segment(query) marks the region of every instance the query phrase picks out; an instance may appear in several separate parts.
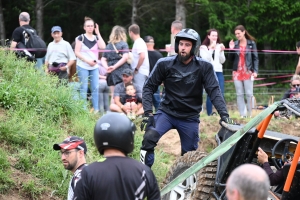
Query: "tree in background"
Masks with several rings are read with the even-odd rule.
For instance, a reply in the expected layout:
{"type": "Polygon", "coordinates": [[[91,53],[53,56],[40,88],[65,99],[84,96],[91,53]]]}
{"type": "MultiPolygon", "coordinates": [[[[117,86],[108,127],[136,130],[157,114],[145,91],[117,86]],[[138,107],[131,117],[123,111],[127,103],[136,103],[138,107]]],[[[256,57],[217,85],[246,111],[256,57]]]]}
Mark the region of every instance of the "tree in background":
{"type": "Polygon", "coordinates": [[[0,0],[0,41],[1,41],[0,43],[3,47],[6,43],[5,44],[6,39],[5,34],[5,29],[4,18],[2,4],[2,0],[0,0]]]}

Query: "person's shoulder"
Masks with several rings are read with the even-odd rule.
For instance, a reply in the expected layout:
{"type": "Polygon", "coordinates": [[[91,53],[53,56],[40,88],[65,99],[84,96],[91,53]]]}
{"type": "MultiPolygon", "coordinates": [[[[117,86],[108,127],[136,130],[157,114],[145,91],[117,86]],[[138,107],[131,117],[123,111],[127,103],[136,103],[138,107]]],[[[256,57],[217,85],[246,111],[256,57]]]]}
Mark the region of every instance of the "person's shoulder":
{"type": "Polygon", "coordinates": [[[67,41],[62,38],[60,42],[62,44],[70,46],[69,45],[71,46],[71,44],[67,41]]]}
{"type": "Polygon", "coordinates": [[[162,53],[160,51],[156,50],[154,50],[154,53],[158,56],[163,57],[162,53]]]}

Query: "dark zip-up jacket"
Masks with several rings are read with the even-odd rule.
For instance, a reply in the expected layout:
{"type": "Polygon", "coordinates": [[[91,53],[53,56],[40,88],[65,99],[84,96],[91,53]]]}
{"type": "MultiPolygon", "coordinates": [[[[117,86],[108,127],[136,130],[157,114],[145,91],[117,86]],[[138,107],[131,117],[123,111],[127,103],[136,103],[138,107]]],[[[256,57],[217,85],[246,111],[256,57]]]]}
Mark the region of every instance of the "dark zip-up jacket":
{"type": "Polygon", "coordinates": [[[224,116],[229,117],[224,99],[221,92],[212,64],[198,57],[193,57],[190,63],[186,65],[178,60],[177,55],[175,56],[167,57],[159,59],[144,85],[142,95],[144,112],[147,113],[152,112],[152,95],[157,91],[157,87],[163,83],[164,85],[164,89],[159,109],[172,116],[180,118],[191,118],[198,117],[202,109],[202,102],[203,88],[204,88],[221,117],[224,116]]]}
{"type": "MultiPolygon", "coordinates": [[[[253,72],[258,73],[259,60],[258,57],[256,44],[255,42],[251,40],[247,40],[247,44],[245,52],[245,61],[247,69],[253,72]]],[[[233,61],[233,71],[237,71],[238,68],[240,48],[239,45],[239,41],[235,41],[234,44],[235,42],[234,50],[230,50],[229,54],[228,59],[229,60],[233,61]]]]}

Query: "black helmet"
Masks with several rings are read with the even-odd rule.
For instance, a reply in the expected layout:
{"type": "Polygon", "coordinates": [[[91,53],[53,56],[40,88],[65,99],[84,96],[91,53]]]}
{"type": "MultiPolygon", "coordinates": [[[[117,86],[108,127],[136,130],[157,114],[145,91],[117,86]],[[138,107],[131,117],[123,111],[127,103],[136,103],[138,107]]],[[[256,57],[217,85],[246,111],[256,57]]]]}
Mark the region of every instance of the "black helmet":
{"type": "Polygon", "coordinates": [[[105,148],[115,148],[120,150],[126,154],[131,153],[134,147],[134,135],[136,128],[134,124],[125,114],[121,113],[116,113],[112,112],[102,116],[97,122],[94,129],[94,141],[98,150],[102,156],[105,148]]]}
{"type": "Polygon", "coordinates": [[[179,41],[183,39],[185,39],[191,41],[193,44],[193,46],[191,50],[191,56],[193,55],[197,55],[199,50],[199,48],[201,44],[201,40],[199,35],[196,31],[192,29],[187,28],[182,30],[176,34],[175,39],[175,52],[178,53],[179,45],[179,41]]]}

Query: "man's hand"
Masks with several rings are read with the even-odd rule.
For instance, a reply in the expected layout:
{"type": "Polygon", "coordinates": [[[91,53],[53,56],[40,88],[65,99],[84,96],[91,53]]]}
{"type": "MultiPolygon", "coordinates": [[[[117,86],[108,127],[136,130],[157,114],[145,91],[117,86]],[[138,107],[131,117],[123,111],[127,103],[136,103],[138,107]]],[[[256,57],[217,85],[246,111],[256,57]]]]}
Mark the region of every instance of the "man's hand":
{"type": "Polygon", "coordinates": [[[222,122],[225,122],[227,124],[231,124],[235,125],[236,123],[237,122],[233,122],[235,121],[227,116],[222,116],[219,122],[222,127],[222,122]]]}
{"type": "Polygon", "coordinates": [[[141,128],[140,126],[141,131],[145,130],[146,131],[148,130],[150,126],[156,127],[155,126],[155,122],[154,117],[152,113],[147,113],[143,115],[143,119],[141,123],[141,128]]]}
{"type": "Polygon", "coordinates": [[[259,147],[258,146],[258,151],[257,162],[262,163],[260,164],[265,164],[263,163],[268,162],[268,155],[259,147]]]}

